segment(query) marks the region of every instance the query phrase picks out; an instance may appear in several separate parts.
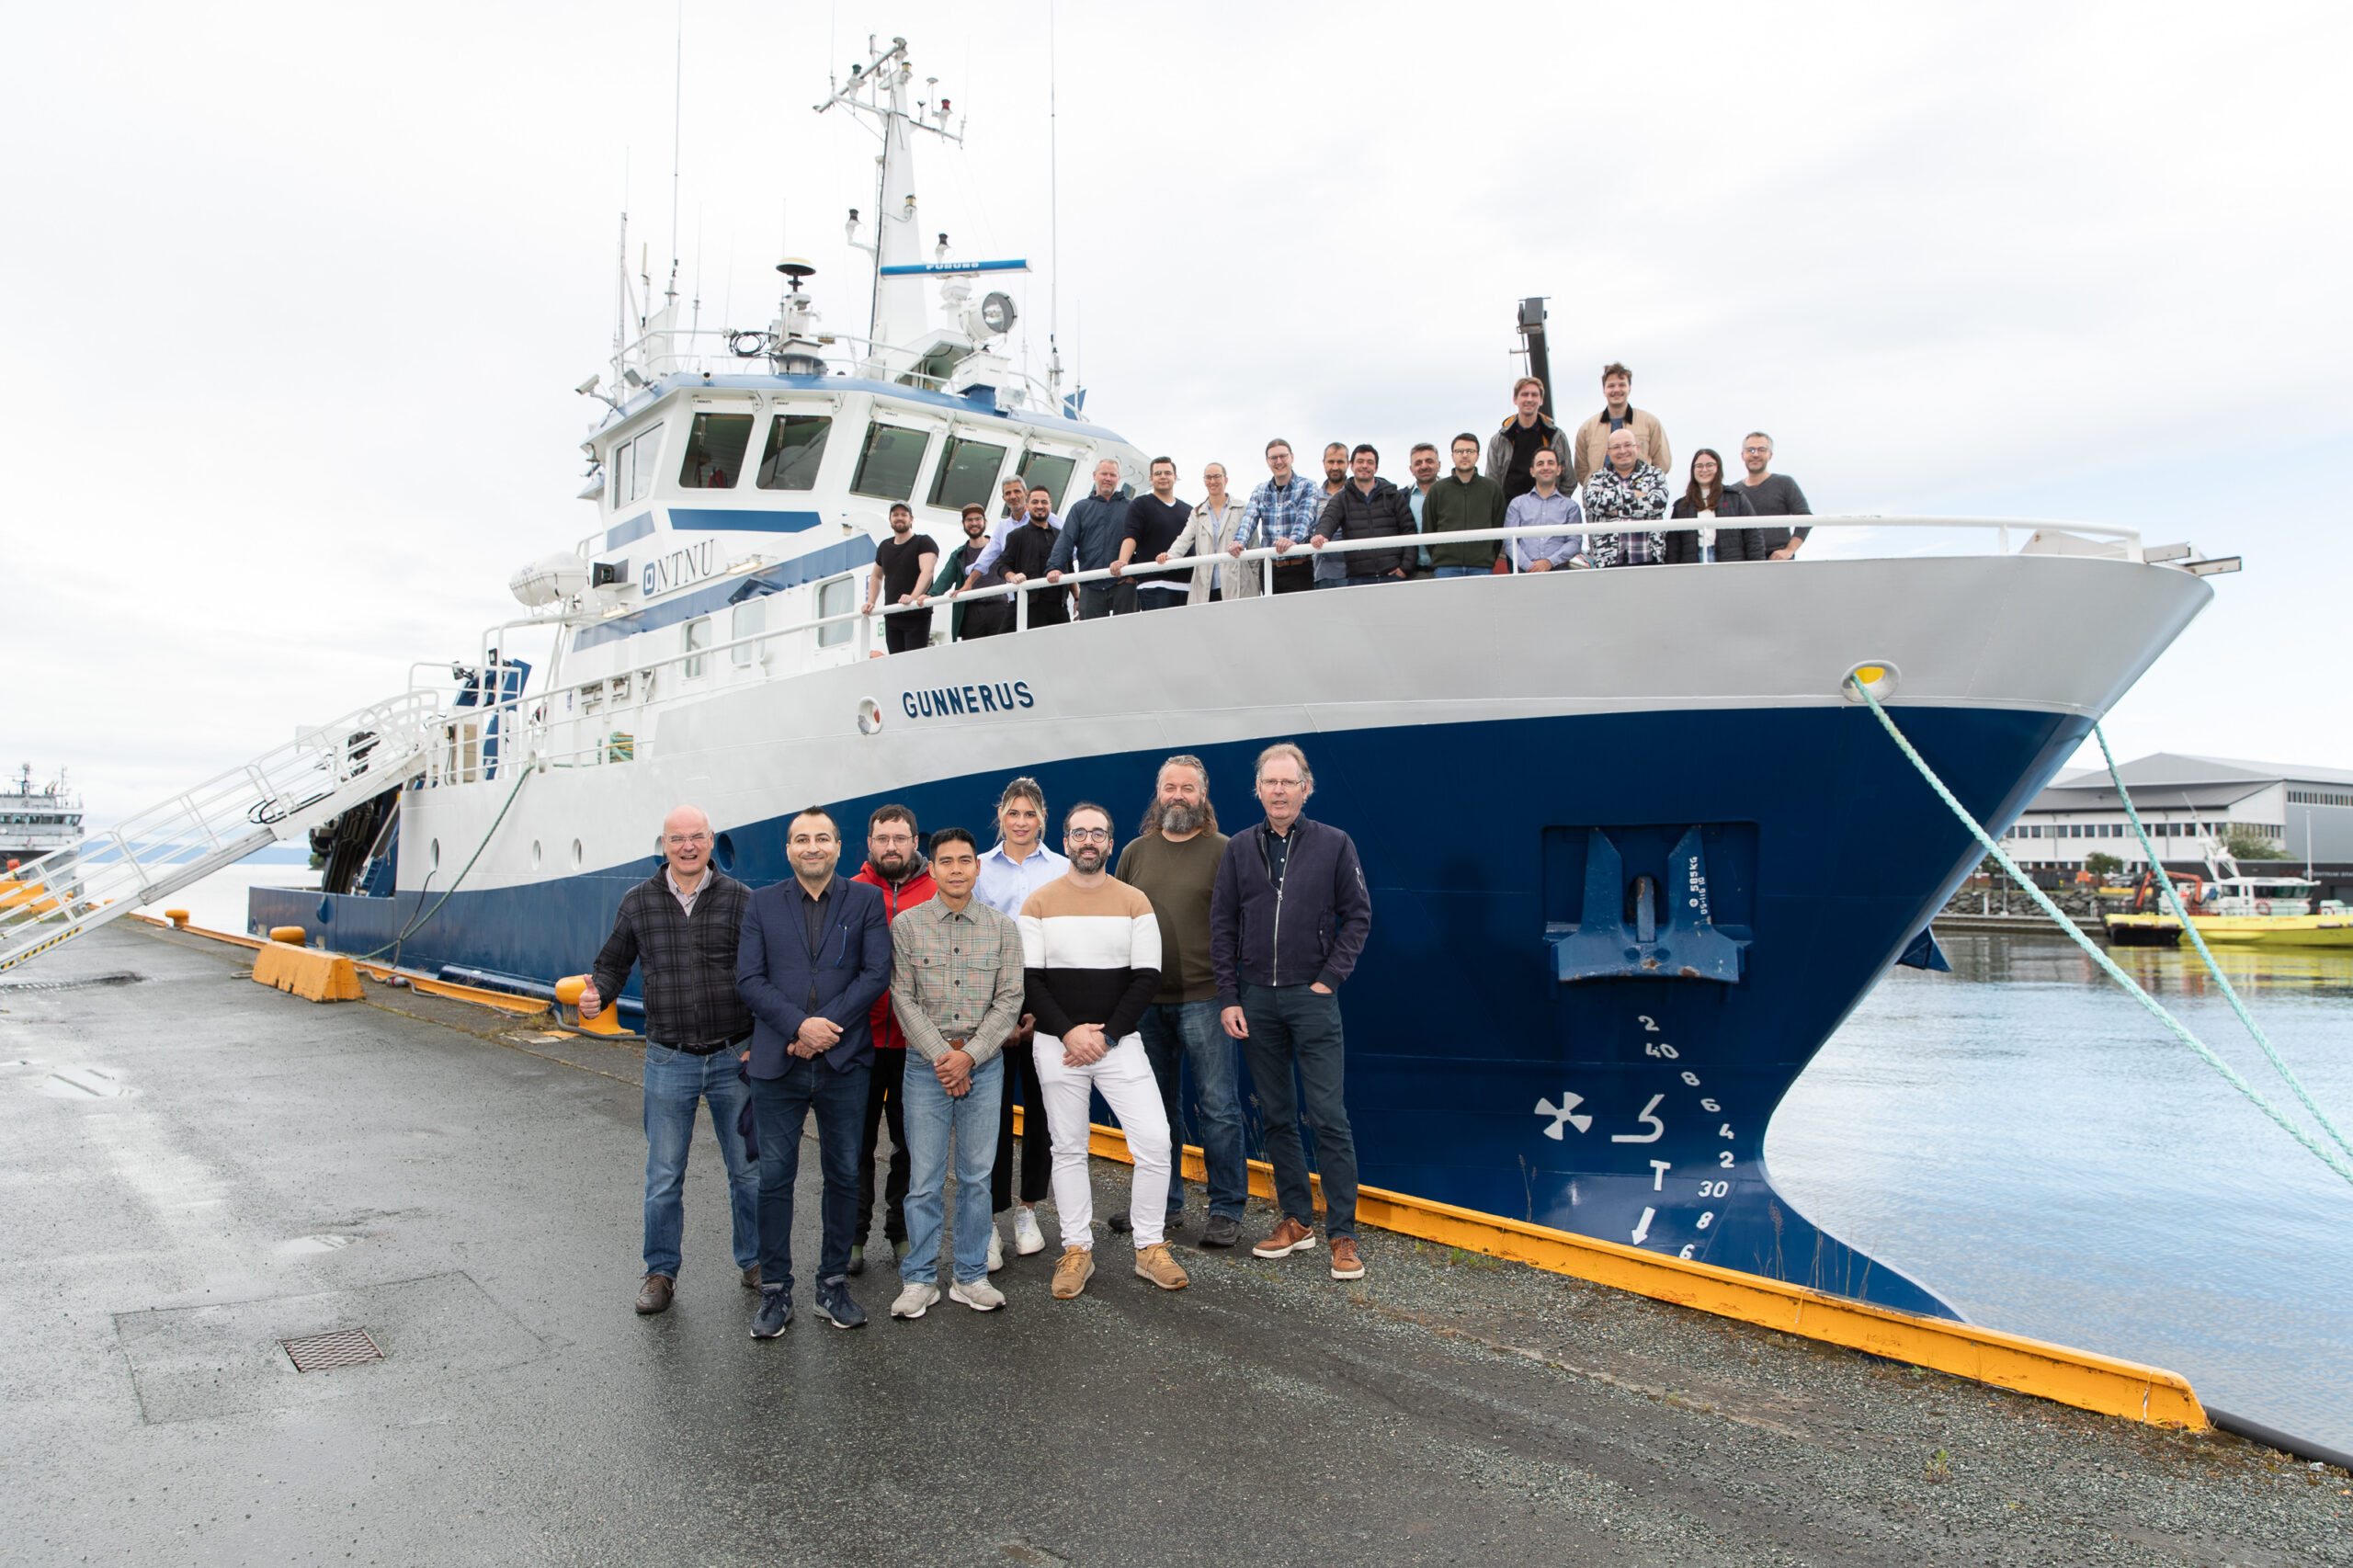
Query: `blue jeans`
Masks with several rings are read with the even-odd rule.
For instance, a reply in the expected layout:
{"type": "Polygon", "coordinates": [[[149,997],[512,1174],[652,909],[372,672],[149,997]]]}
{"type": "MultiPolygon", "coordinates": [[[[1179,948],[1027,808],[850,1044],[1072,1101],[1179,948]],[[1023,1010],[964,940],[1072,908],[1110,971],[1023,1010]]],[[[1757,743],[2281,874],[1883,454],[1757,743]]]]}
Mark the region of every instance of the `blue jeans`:
{"type": "Polygon", "coordinates": [[[780,1077],[751,1080],[752,1096],[758,1136],[759,1256],[764,1289],[790,1288],[792,1282],[790,1247],[794,1199],[802,1131],[813,1110],[816,1119],[823,1182],[818,1281],[846,1278],[855,1229],[859,1191],[858,1158],[871,1070],[866,1062],[839,1072],[826,1065],[822,1057],[805,1060],[788,1056],[780,1077]]]}
{"type": "Polygon", "coordinates": [[[1318,1169],[1326,1207],[1326,1238],[1354,1237],[1358,1165],[1344,1093],[1344,1045],[1337,995],[1317,994],[1308,983],[1272,987],[1244,983],[1240,1000],[1249,1031],[1245,1050],[1262,1116],[1264,1149],[1273,1170],[1279,1203],[1286,1215],[1308,1225],[1313,1217],[1313,1198],[1299,1125],[1302,1110],[1315,1137],[1318,1169]]]}
{"type": "MultiPolygon", "coordinates": [[[[1247,1199],[1247,1177],[1236,1072],[1235,1042],[1223,1032],[1214,999],[1148,1006],[1138,1028],[1160,1088],[1182,1168],[1181,1069],[1189,1061],[1199,1102],[1200,1131],[1211,1214],[1241,1218],[1247,1199]]],[[[1173,1216],[1182,1212],[1185,1194],[1181,1181],[1171,1178],[1167,1213],[1173,1216]]]]}
{"type": "Polygon", "coordinates": [[[727,1049],[701,1057],[649,1042],[644,1060],[642,1113],[648,1146],[643,1216],[643,1272],[677,1278],[681,1263],[684,1180],[699,1102],[707,1101],[730,1187],[733,1255],[739,1269],[757,1260],[757,1182],[736,1126],[745,1090],[736,1074],[737,1052],[727,1049]]]}
{"type": "Polygon", "coordinates": [[[913,1170],[905,1207],[910,1251],[898,1268],[903,1283],[937,1283],[952,1131],[957,1192],[953,1278],[966,1283],[986,1278],[989,1237],[992,1230],[991,1178],[997,1145],[999,1105],[1006,1077],[1003,1056],[994,1057],[973,1070],[968,1094],[950,1098],[924,1057],[911,1051],[906,1064],[902,1103],[913,1170]]]}
{"type": "Polygon", "coordinates": [[[1472,576],[1483,576],[1491,574],[1491,567],[1441,566],[1434,567],[1434,577],[1439,579],[1472,576]]]}

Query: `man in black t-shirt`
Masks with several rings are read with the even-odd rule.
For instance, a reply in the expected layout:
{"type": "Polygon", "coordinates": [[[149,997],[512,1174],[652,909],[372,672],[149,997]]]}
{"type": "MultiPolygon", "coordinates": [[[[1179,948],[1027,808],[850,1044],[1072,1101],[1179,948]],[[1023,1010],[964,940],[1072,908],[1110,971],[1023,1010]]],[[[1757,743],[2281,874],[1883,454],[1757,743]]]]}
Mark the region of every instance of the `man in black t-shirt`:
{"type": "Polygon", "coordinates": [[[1124,536],[1116,562],[1109,568],[1115,576],[1136,585],[1135,609],[1150,610],[1185,603],[1190,588],[1190,568],[1161,573],[1128,573],[1130,562],[1135,559],[1165,560],[1171,546],[1191,521],[1192,505],[1174,498],[1176,472],[1172,458],[1154,459],[1150,465],[1151,494],[1133,498],[1129,504],[1124,536]]]}
{"type": "MultiPolygon", "coordinates": [[[[1806,496],[1791,478],[1768,472],[1774,449],[1770,437],[1760,431],[1753,431],[1745,437],[1741,450],[1745,476],[1741,482],[1741,493],[1747,497],[1756,517],[1812,516],[1806,496]]],[[[1769,560],[1791,560],[1812,531],[1808,528],[1759,528],[1769,560]]]]}
{"type": "MultiPolygon", "coordinates": [[[[862,614],[873,615],[879,600],[886,606],[914,606],[928,585],[940,551],[929,535],[914,533],[911,509],[904,503],[894,503],[889,511],[892,537],[877,546],[862,614]]],[[[893,654],[925,647],[929,642],[931,611],[927,608],[905,609],[885,617],[886,651],[893,654]]]]}

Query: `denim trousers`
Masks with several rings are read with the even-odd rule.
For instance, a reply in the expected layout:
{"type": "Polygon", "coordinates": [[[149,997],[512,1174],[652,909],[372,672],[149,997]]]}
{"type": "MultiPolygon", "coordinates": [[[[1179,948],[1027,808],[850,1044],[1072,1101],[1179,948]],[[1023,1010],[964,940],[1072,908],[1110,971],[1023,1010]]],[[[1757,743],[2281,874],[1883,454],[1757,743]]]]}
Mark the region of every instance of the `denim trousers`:
{"type": "Polygon", "coordinates": [[[725,1049],[702,1057],[649,1042],[644,1060],[642,1112],[648,1147],[643,1217],[643,1272],[677,1278],[681,1263],[684,1180],[699,1102],[707,1102],[730,1187],[733,1256],[739,1269],[757,1261],[757,1176],[746,1156],[737,1123],[745,1091],[736,1074],[737,1051],[725,1049]]]}
{"type": "Polygon", "coordinates": [[[1471,576],[1484,576],[1492,574],[1492,569],[1487,567],[1456,566],[1441,565],[1434,568],[1434,578],[1446,579],[1471,576]]]}
{"type": "Polygon", "coordinates": [[[939,1084],[930,1062],[910,1051],[903,1091],[903,1107],[913,1171],[905,1205],[910,1251],[898,1268],[902,1282],[936,1284],[938,1278],[952,1133],[956,1198],[953,1278],[964,1283],[986,1278],[989,1238],[994,1228],[989,1188],[997,1142],[999,1104],[1006,1078],[1002,1054],[974,1067],[967,1095],[952,1098],[939,1084]]]}
{"type": "Polygon", "coordinates": [[[790,1240],[802,1131],[813,1111],[816,1120],[823,1184],[818,1281],[846,1278],[853,1239],[858,1190],[858,1155],[870,1083],[870,1067],[865,1062],[836,1071],[820,1057],[804,1060],[788,1055],[781,1076],[750,1082],[758,1138],[759,1256],[764,1288],[790,1288],[792,1282],[790,1240]]]}
{"type": "Polygon", "coordinates": [[[1215,999],[1149,1006],[1138,1028],[1162,1093],[1165,1111],[1176,1144],[1168,1198],[1168,1214],[1178,1215],[1183,1210],[1181,1079],[1183,1067],[1189,1062],[1198,1099],[1210,1213],[1239,1218],[1244,1214],[1248,1190],[1234,1041],[1224,1032],[1215,999]]]}
{"type": "Polygon", "coordinates": [[[1262,1116],[1264,1148],[1273,1170],[1279,1202],[1285,1215],[1312,1225],[1314,1203],[1299,1125],[1302,1114],[1315,1136],[1317,1170],[1322,1179],[1327,1238],[1354,1237],[1357,1199],[1357,1160],[1345,1102],[1343,1031],[1336,994],[1318,994],[1308,983],[1272,987],[1244,983],[1240,1000],[1249,1031],[1245,1048],[1262,1116]]]}

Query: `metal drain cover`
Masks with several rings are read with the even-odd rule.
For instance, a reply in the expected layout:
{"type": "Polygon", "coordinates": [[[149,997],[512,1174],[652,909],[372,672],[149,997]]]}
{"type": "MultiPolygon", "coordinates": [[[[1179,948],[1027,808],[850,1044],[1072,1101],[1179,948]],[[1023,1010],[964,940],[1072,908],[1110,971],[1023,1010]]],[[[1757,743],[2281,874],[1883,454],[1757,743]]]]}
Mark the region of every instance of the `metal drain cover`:
{"type": "Polygon", "coordinates": [[[305,1372],[347,1367],[386,1358],[365,1329],[356,1328],[284,1340],[280,1344],[298,1371],[305,1372]]]}
{"type": "Polygon", "coordinates": [[[97,986],[108,986],[143,983],[146,977],[134,971],[116,971],[93,976],[56,980],[0,982],[0,992],[46,992],[97,986]]]}

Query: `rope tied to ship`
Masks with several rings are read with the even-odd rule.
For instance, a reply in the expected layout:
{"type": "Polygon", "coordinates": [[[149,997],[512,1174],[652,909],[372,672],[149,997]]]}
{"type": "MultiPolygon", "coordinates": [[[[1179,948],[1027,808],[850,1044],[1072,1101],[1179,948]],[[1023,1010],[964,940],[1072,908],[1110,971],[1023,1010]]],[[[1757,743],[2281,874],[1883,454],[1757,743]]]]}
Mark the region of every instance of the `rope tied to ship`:
{"type": "MultiPolygon", "coordinates": [[[[2313,1137],[2275,1105],[2111,960],[2098,946],[2059,909],[2054,902],[2030,879],[1955,796],[1899,729],[1867,684],[1850,676],[1846,684],[1869,708],[1905,757],[1985,850],[2064,933],[2083,949],[2105,973],[2255,1106],[2348,1184],[2353,1186],[2353,1165],[2313,1137]]],[[[2333,1137],[2343,1140],[2333,1124],[2321,1113],[2259,1030],[2256,1033],[2268,1057],[2333,1137]]],[[[2254,1030],[2252,1020],[2241,1006],[2238,1015],[2254,1030]]]]}

